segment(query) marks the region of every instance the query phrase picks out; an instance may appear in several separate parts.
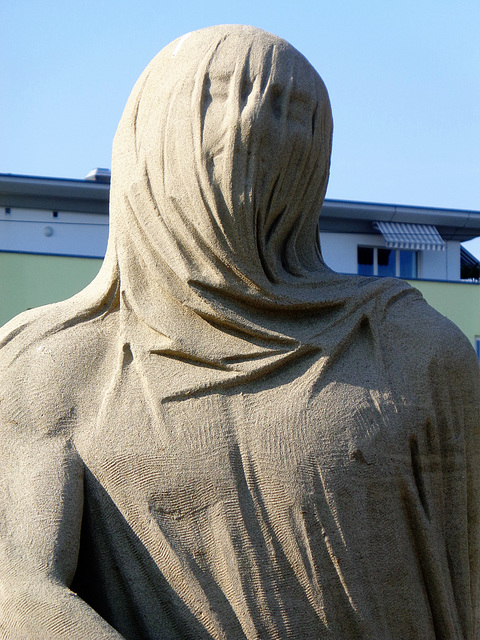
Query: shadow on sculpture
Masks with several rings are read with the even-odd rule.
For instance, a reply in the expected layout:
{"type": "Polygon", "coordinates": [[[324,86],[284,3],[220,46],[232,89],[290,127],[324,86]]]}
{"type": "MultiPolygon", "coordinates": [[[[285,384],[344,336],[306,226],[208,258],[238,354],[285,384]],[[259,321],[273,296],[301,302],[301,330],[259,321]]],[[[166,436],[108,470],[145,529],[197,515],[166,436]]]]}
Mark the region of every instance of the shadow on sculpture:
{"type": "Polygon", "coordinates": [[[111,229],[107,255],[100,274],[88,288],[68,301],[22,314],[2,330],[1,376],[0,577],[2,584],[0,638],[257,639],[384,639],[474,638],[478,628],[479,363],[463,334],[426,304],[418,292],[399,280],[338,275],[322,262],[317,222],[328,180],[332,131],[331,109],[324,84],[306,59],[285,41],[252,27],[229,25],[189,33],[164,48],[139,78],[125,109],[114,141],[111,198],[111,229]]]}

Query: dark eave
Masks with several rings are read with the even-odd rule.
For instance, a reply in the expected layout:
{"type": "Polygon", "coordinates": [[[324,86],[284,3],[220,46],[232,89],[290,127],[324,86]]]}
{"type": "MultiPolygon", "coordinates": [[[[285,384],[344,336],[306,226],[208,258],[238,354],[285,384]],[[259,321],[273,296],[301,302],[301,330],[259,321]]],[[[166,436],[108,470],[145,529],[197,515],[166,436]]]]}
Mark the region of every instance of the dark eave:
{"type": "Polygon", "coordinates": [[[480,236],[480,212],[474,211],[384,204],[333,200],[325,200],[320,217],[320,229],[324,231],[330,231],[350,233],[363,233],[370,234],[379,232],[373,227],[373,221],[384,221],[435,225],[444,240],[456,240],[462,242],[480,236]]]}
{"type": "Polygon", "coordinates": [[[108,214],[109,192],[109,184],[82,180],[40,177],[6,174],[0,174],[0,207],[55,210],[90,213],[108,214]]]}

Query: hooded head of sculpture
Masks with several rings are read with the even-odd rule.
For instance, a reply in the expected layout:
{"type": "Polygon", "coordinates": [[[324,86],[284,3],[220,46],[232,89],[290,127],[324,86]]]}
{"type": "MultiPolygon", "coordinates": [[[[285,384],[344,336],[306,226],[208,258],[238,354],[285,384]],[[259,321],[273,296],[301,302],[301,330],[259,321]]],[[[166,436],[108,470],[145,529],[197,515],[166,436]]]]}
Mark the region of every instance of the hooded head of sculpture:
{"type": "Polygon", "coordinates": [[[332,121],[328,94],[320,77],[304,57],[284,40],[252,27],[231,25],[209,28],[183,36],[163,49],[140,77],[129,100],[117,132],[113,148],[111,232],[127,298],[130,294],[129,277],[139,278],[135,260],[142,260],[141,271],[150,271],[148,289],[156,280],[163,291],[175,288],[174,296],[185,303],[193,297],[207,298],[212,291],[262,303],[287,298],[304,285],[318,280],[322,264],[318,239],[318,219],[328,179],[332,131],[332,121]],[[136,248],[137,257],[132,260],[132,248],[136,248]]]}
{"type": "Polygon", "coordinates": [[[164,48],[150,63],[133,88],[117,131],[113,147],[109,250],[103,271],[120,292],[121,340],[140,351],[164,355],[251,374],[262,370],[267,359],[277,365],[300,350],[326,346],[325,331],[347,317],[365,300],[348,277],[333,273],[323,262],[319,247],[318,221],[328,180],[332,135],[332,117],[327,91],[318,73],[298,51],[282,39],[250,26],[224,25],[187,34],[164,48]]]}

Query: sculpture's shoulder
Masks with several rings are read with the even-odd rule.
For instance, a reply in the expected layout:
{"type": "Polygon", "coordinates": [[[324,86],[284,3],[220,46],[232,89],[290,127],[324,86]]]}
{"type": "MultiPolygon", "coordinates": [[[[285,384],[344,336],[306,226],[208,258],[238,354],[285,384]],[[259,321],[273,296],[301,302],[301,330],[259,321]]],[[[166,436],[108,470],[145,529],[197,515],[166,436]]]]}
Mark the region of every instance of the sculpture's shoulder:
{"type": "Polygon", "coordinates": [[[86,315],[65,312],[65,307],[60,303],[20,314],[0,330],[0,409],[2,416],[9,415],[12,422],[30,429],[51,429],[53,425],[70,420],[82,410],[94,406],[97,392],[107,374],[110,354],[118,331],[117,312],[86,315]]]}
{"type": "Polygon", "coordinates": [[[456,376],[457,380],[471,374],[478,378],[478,361],[474,349],[465,335],[456,325],[429,305],[418,290],[408,286],[402,289],[398,287],[392,296],[387,298],[381,312],[382,319],[381,326],[383,349],[386,359],[390,358],[396,362],[395,366],[405,369],[406,374],[413,375],[416,369],[425,372],[442,371],[452,379],[456,376]]]}

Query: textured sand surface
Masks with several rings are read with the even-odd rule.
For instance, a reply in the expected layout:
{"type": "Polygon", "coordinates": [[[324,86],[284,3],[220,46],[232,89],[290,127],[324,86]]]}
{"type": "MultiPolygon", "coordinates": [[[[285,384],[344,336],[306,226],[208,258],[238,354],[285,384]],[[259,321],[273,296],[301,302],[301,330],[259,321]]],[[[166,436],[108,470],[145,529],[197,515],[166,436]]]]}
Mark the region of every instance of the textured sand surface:
{"type": "Polygon", "coordinates": [[[318,219],[328,179],[332,126],[329,99],[322,80],[302,55],[281,39],[251,27],[223,26],[192,33],[168,45],[149,65],[134,88],[116,134],[113,153],[110,242],[104,266],[93,284],[70,300],[20,315],[1,331],[0,367],[0,639],[304,640],[472,640],[479,637],[479,501],[480,468],[478,360],[465,337],[452,324],[429,307],[418,292],[401,281],[337,275],[323,264],[318,243],[318,219]]]}

